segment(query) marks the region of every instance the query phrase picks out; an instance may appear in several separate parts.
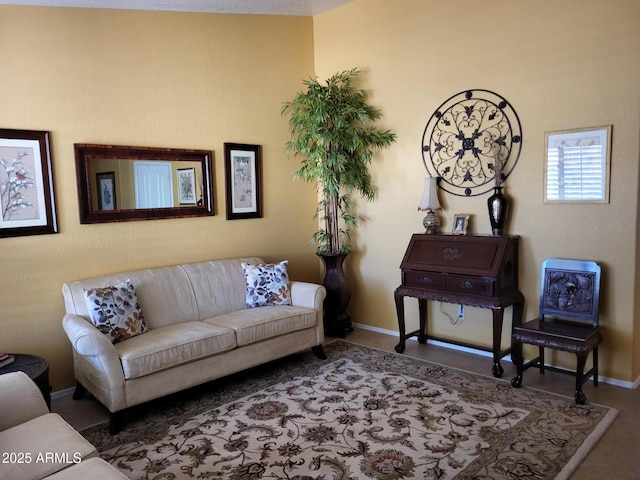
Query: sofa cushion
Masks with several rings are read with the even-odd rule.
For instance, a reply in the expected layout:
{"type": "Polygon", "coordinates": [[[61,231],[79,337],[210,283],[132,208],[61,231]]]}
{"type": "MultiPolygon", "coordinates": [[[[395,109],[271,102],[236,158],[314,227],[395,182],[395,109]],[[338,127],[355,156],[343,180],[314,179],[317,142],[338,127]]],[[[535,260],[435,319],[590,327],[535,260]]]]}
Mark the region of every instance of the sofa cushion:
{"type": "Polygon", "coordinates": [[[196,321],[186,322],[150,330],[143,335],[132,338],[114,345],[122,364],[125,379],[132,379],[146,375],[181,364],[217,354],[235,348],[236,344],[235,336],[232,330],[215,325],[196,321]]]}
{"type": "Polygon", "coordinates": [[[316,310],[304,307],[288,306],[268,306],[257,309],[248,309],[217,316],[207,319],[204,323],[215,325],[235,330],[237,346],[248,345],[265,339],[309,328],[316,327],[316,310]]]}
{"type": "Polygon", "coordinates": [[[31,461],[0,463],[0,478],[7,479],[40,479],[88,458],[99,456],[96,449],[57,414],[50,413],[35,418],[29,421],[0,432],[0,452],[17,454],[22,455],[24,460],[28,456],[31,461]]]}
{"type": "Polygon", "coordinates": [[[134,286],[128,281],[114,285],[88,289],[84,289],[85,298],[91,321],[99,331],[109,337],[112,343],[116,343],[128,338],[144,333],[147,329],[143,313],[139,305],[134,286]]]}
{"type": "Polygon", "coordinates": [[[254,264],[242,263],[242,266],[246,282],[246,308],[251,308],[276,305],[291,305],[291,300],[289,287],[288,268],[288,261],[284,261],[273,264],[254,264]]]}

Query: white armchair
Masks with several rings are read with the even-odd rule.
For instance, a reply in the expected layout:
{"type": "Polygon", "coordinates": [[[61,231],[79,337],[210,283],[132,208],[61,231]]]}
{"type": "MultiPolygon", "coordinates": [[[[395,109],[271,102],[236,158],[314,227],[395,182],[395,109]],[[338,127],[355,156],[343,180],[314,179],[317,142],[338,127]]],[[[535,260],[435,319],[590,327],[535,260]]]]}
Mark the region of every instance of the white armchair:
{"type": "MultiPolygon", "coordinates": [[[[0,417],[0,432],[38,417],[50,413],[41,392],[26,374],[22,372],[13,372],[0,376],[0,410],[2,414],[0,417]]],[[[8,450],[0,449],[3,452],[8,450]]]]}
{"type": "Polygon", "coordinates": [[[33,381],[23,372],[12,372],[0,376],[0,453],[2,457],[0,464],[0,479],[24,480],[52,478],[59,480],[81,478],[122,479],[126,477],[106,462],[99,459],[97,450],[56,413],[50,413],[40,391],[33,381]]]}

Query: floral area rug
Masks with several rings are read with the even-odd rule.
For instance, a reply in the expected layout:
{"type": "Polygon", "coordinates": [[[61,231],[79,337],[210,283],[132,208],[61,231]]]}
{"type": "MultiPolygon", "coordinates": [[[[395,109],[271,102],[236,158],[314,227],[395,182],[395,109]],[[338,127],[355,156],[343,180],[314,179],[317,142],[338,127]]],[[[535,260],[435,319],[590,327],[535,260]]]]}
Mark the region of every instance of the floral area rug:
{"type": "Polygon", "coordinates": [[[324,346],[328,359],[321,361],[310,353],[293,356],[147,405],[128,414],[122,433],[111,437],[105,424],[82,432],[103,457],[131,479],[167,480],[180,479],[286,480],[427,479],[536,479],[567,478],[616,416],[616,410],[594,404],[577,405],[569,398],[526,388],[513,389],[507,381],[484,377],[405,356],[339,341],[324,346]]]}

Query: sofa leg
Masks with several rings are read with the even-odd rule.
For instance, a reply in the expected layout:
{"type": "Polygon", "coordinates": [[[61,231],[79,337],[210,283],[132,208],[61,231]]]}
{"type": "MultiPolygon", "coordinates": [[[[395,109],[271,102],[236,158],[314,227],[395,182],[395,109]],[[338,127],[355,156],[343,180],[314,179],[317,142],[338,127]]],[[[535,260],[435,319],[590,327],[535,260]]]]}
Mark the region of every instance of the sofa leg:
{"type": "Polygon", "coordinates": [[[122,428],[124,416],[124,411],[119,411],[117,412],[112,412],[110,415],[110,423],[109,430],[111,435],[115,435],[119,433],[122,428]]]}
{"type": "Polygon", "coordinates": [[[317,358],[324,360],[327,358],[325,352],[324,354],[323,345],[318,345],[313,347],[312,346],[312,350],[314,354],[315,354],[317,358]]]}
{"type": "Polygon", "coordinates": [[[72,396],[73,400],[79,400],[86,394],[87,390],[78,382],[77,381],[75,390],[72,396]]]}

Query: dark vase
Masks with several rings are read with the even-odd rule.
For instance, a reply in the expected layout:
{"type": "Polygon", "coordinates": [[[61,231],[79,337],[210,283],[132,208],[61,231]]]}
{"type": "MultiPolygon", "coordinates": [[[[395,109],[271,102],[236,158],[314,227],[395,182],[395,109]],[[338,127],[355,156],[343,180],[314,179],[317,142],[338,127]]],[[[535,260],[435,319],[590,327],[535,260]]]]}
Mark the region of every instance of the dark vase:
{"type": "Polygon", "coordinates": [[[323,259],[325,270],[323,282],[327,294],[324,303],[324,326],[325,334],[344,338],[348,332],[353,331],[351,320],[347,312],[347,308],[351,297],[351,287],[344,271],[343,264],[348,254],[317,254],[323,259]]]}
{"type": "Polygon", "coordinates": [[[494,187],[494,192],[488,199],[488,208],[490,221],[493,235],[502,235],[504,226],[506,219],[509,202],[507,197],[502,192],[503,186],[494,187]]]}

